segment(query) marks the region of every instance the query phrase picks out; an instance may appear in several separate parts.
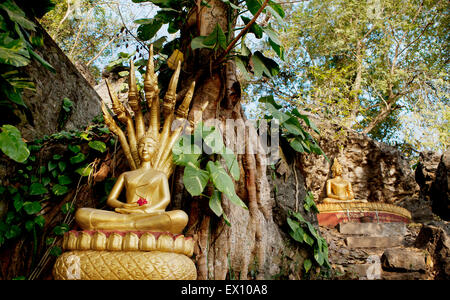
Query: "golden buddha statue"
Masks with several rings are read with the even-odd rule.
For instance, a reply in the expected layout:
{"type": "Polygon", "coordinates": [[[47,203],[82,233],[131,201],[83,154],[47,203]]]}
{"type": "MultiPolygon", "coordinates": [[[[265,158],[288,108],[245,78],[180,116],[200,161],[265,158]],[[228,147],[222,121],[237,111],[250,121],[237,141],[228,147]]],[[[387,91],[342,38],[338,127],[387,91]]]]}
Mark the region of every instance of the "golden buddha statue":
{"type": "MultiPolygon", "coordinates": [[[[162,132],[160,133],[159,91],[156,77],[154,73],[153,59],[149,59],[144,85],[148,105],[151,111],[150,127],[146,133],[134,76],[134,68],[131,63],[129,82],[129,103],[134,112],[136,125],[136,132],[132,118],[108,84],[107,84],[113,104],[112,108],[119,120],[126,124],[127,128],[128,139],[109,114],[104,105],[102,105],[105,122],[113,133],[118,135],[126,156],[133,170],[121,174],[118,178],[108,197],[107,204],[116,210],[114,212],[88,208],[81,208],[77,210],[75,217],[76,221],[83,230],[141,230],[164,231],[180,234],[189,221],[186,213],[180,210],[166,212],[165,209],[170,202],[170,194],[168,179],[173,167],[171,152],[174,143],[181,133],[181,126],[171,133],[170,128],[174,119],[175,92],[180,70],[180,64],[173,75],[163,104],[165,120],[162,132]],[[126,204],[118,199],[124,187],[126,191],[126,204]],[[136,139],[140,141],[138,146],[136,139]]],[[[185,120],[195,85],[194,82],[177,111],[176,118],[185,120]]]]}
{"type": "Polygon", "coordinates": [[[115,209],[111,211],[89,208],[80,208],[76,211],[75,220],[82,230],[69,232],[64,235],[63,248],[66,252],[57,258],[53,271],[54,279],[196,279],[196,265],[188,258],[193,255],[194,243],[193,238],[180,235],[188,222],[188,215],[181,210],[165,211],[171,199],[168,181],[174,167],[172,155],[172,149],[183,130],[183,122],[177,122],[178,126],[172,126],[174,120],[186,120],[195,85],[194,81],[175,112],[176,88],[181,66],[180,61],[171,79],[164,100],[160,103],[157,77],[154,71],[153,54],[153,46],[150,45],[150,55],[144,80],[145,98],[149,113],[149,124],[147,130],[135,78],[134,66],[132,62],[129,74],[129,86],[128,103],[132,111],[128,111],[107,82],[108,89],[112,102],[112,109],[120,122],[125,124],[126,134],[116,123],[102,102],[102,107],[105,123],[112,132],[117,135],[131,170],[120,175],[108,196],[107,205],[115,209]],[[119,197],[125,188],[125,201],[121,201],[119,197]],[[161,130],[161,118],[164,122],[161,130]]]}
{"type": "Polygon", "coordinates": [[[331,170],[333,175],[332,179],[327,180],[326,185],[326,190],[327,198],[324,198],[323,201],[325,203],[335,203],[358,202],[367,202],[367,200],[356,200],[352,188],[351,183],[342,177],[343,168],[335,157],[331,170]]]}

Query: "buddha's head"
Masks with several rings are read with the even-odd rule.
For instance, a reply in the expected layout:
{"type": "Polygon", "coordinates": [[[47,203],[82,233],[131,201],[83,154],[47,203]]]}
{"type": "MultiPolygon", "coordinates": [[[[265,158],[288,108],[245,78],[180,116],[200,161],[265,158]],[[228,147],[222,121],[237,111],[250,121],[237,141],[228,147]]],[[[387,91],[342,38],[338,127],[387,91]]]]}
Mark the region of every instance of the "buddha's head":
{"type": "Polygon", "coordinates": [[[332,174],[333,172],[333,177],[340,176],[342,175],[343,169],[339,162],[338,162],[337,158],[334,158],[334,160],[333,164],[331,168],[332,174]]]}
{"type": "Polygon", "coordinates": [[[157,149],[157,145],[156,140],[149,134],[145,134],[141,139],[139,143],[139,148],[138,150],[140,158],[143,161],[150,161],[153,155],[157,149]]]}

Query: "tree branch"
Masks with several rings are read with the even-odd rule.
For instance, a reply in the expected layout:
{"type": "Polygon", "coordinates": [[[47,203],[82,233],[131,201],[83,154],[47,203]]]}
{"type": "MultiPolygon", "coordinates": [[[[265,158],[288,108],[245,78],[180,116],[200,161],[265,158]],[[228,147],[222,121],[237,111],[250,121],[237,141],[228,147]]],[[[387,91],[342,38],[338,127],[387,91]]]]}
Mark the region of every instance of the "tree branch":
{"type": "Polygon", "coordinates": [[[268,4],[269,0],[265,0],[265,1],[257,12],[247,25],[245,27],[228,46],[224,52],[220,55],[218,59],[217,58],[218,63],[222,62],[223,58],[232,50],[235,45],[239,40],[250,28],[256,21],[259,16],[268,4]]]}

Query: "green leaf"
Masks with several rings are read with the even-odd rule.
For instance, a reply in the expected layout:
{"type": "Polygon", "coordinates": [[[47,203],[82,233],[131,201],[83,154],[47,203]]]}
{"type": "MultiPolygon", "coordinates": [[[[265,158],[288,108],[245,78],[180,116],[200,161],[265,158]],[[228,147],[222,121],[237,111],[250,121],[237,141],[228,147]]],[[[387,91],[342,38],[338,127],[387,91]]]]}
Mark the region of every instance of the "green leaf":
{"type": "Polygon", "coordinates": [[[32,215],[38,213],[42,208],[40,203],[36,201],[30,202],[28,201],[24,203],[23,208],[27,214],[32,215]]]}
{"type": "Polygon", "coordinates": [[[106,151],[106,144],[104,142],[100,141],[92,141],[88,143],[89,147],[102,153],[106,151]]]}
{"type": "Polygon", "coordinates": [[[162,27],[163,23],[158,19],[153,19],[152,20],[148,20],[145,24],[141,24],[138,28],[137,30],[137,34],[138,38],[144,41],[147,41],[153,38],[160,29],[162,27]]]}
{"type": "Polygon", "coordinates": [[[11,65],[17,67],[22,67],[28,65],[30,62],[29,53],[27,50],[26,45],[24,41],[20,39],[16,40],[9,37],[7,33],[0,33],[0,63],[5,64],[11,65]]]}
{"type": "Polygon", "coordinates": [[[81,151],[81,147],[78,145],[68,145],[68,149],[74,153],[75,153],[75,154],[80,152],[81,151]]]}
{"type": "MultiPolygon", "coordinates": [[[[283,123],[283,127],[287,129],[288,131],[296,136],[298,136],[302,139],[305,139],[305,135],[304,137],[302,127],[301,125],[295,117],[291,117],[284,122],[283,123]]],[[[290,115],[288,114],[287,114],[288,116],[290,115]]]]}
{"type": "Polygon", "coordinates": [[[199,196],[203,191],[207,184],[209,180],[209,176],[208,172],[199,168],[195,166],[191,163],[190,163],[184,168],[183,182],[186,189],[192,196],[199,196]]]}
{"type": "Polygon", "coordinates": [[[191,42],[191,46],[192,50],[198,49],[198,48],[219,49],[219,47],[225,50],[227,47],[227,42],[226,37],[222,29],[218,23],[217,22],[215,29],[207,36],[201,36],[194,38],[191,42]]]}
{"type": "Polygon", "coordinates": [[[303,238],[305,243],[306,243],[310,246],[312,246],[314,243],[314,239],[309,235],[305,232],[304,231],[303,238]]]}
{"type": "Polygon", "coordinates": [[[75,211],[75,207],[70,203],[66,203],[62,206],[61,211],[64,213],[62,214],[73,213],[75,211]]]}
{"type": "Polygon", "coordinates": [[[285,58],[284,54],[285,50],[283,46],[276,43],[271,39],[269,37],[269,44],[270,44],[272,48],[280,59],[284,61],[285,59],[285,58]]]}
{"type": "Polygon", "coordinates": [[[280,24],[282,22],[284,17],[285,17],[285,13],[281,5],[282,4],[276,3],[277,2],[271,0],[268,4],[267,10],[271,12],[276,18],[280,24]]]}
{"type": "Polygon", "coordinates": [[[8,0],[0,4],[0,8],[2,8],[7,14],[11,21],[12,21],[18,24],[25,29],[34,31],[36,26],[35,24],[26,18],[25,12],[18,7],[13,1],[8,0]]]}
{"type": "Polygon", "coordinates": [[[301,142],[298,137],[295,138],[291,140],[293,141],[290,141],[290,146],[296,151],[300,153],[304,153],[305,151],[303,147],[301,142]]]}
{"type": "Polygon", "coordinates": [[[35,223],[31,220],[29,220],[25,223],[25,227],[27,231],[32,231],[34,227],[35,223]]]}
{"type": "Polygon", "coordinates": [[[52,191],[56,196],[60,196],[66,194],[68,192],[69,188],[66,186],[59,184],[57,184],[52,187],[52,191]]]}
{"type": "Polygon", "coordinates": [[[61,255],[62,254],[62,250],[61,247],[57,246],[53,246],[50,251],[50,255],[57,257],[61,255]]]}
{"type": "MultiPolygon", "coordinates": [[[[249,31],[249,32],[254,34],[257,39],[259,39],[263,37],[263,28],[260,26],[255,22],[250,26],[249,31]]],[[[247,17],[243,16],[241,16],[241,18],[245,24],[246,26],[251,20],[251,19],[247,17]]]]}
{"type": "Polygon", "coordinates": [[[305,259],[304,262],[303,267],[304,265],[305,273],[308,273],[312,265],[312,263],[310,259],[305,259]]]}
{"type": "Polygon", "coordinates": [[[0,134],[0,149],[9,157],[15,161],[20,163],[25,162],[30,154],[30,152],[26,144],[22,139],[20,132],[17,128],[11,125],[6,124],[1,127],[2,131],[0,134]]]}
{"type": "Polygon", "coordinates": [[[223,210],[221,204],[221,195],[220,191],[216,190],[214,190],[210,198],[209,202],[209,206],[214,213],[219,217],[223,214],[223,210]]]}
{"type": "Polygon", "coordinates": [[[247,63],[243,60],[241,56],[235,56],[234,58],[237,66],[239,70],[242,74],[245,80],[250,80],[251,78],[247,71],[247,66],[246,68],[247,63]]]}
{"type": "Polygon", "coordinates": [[[43,177],[41,181],[41,183],[45,186],[46,186],[50,183],[51,179],[48,177],[43,177]]]}
{"type": "Polygon", "coordinates": [[[63,224],[56,226],[55,227],[53,230],[53,233],[57,235],[63,235],[64,233],[69,231],[69,227],[68,225],[63,223],[63,224]]]}
{"type": "Polygon", "coordinates": [[[263,3],[261,0],[247,0],[245,1],[248,9],[253,15],[255,15],[261,7],[263,3]]]}
{"type": "Polygon", "coordinates": [[[323,265],[324,261],[324,257],[322,252],[318,250],[315,246],[314,251],[314,258],[319,265],[323,265]]]}
{"type": "Polygon", "coordinates": [[[41,228],[43,228],[45,224],[45,219],[41,214],[40,216],[36,216],[34,220],[34,223],[38,225],[41,228]]]}
{"type": "Polygon", "coordinates": [[[86,166],[78,168],[75,172],[79,174],[81,176],[89,176],[92,171],[92,167],[90,165],[86,165],[86,166]]]}
{"type": "Polygon", "coordinates": [[[202,153],[201,148],[197,145],[189,142],[191,136],[181,136],[175,144],[172,150],[173,160],[176,165],[187,166],[190,162],[195,166],[200,165],[198,160],[202,153]]]}
{"type": "Polygon", "coordinates": [[[273,60],[264,56],[261,52],[257,51],[255,51],[252,56],[251,59],[252,64],[253,62],[254,73],[256,77],[260,77],[263,75],[267,76],[269,78],[278,74],[280,70],[278,64],[273,60]]]}
{"type": "Polygon", "coordinates": [[[248,209],[244,202],[237,196],[235,191],[234,184],[230,176],[226,173],[225,169],[221,166],[219,162],[208,161],[207,166],[207,170],[209,171],[209,175],[214,185],[219,191],[223,193],[229,198],[231,202],[244,208],[248,209]]]}
{"type": "Polygon", "coordinates": [[[225,150],[223,154],[220,155],[225,159],[225,163],[228,169],[234,180],[239,180],[240,176],[240,170],[238,162],[236,157],[232,150],[229,150],[231,149],[225,147],[225,150]]]}
{"type": "Polygon", "coordinates": [[[58,181],[60,185],[67,185],[71,183],[72,183],[72,181],[69,176],[65,175],[62,175],[58,176],[58,181]]]}
{"type": "Polygon", "coordinates": [[[238,6],[232,3],[231,1],[227,0],[220,0],[223,2],[229,5],[234,9],[236,10],[240,10],[241,8],[238,6]]]}
{"type": "Polygon", "coordinates": [[[72,164],[76,164],[81,162],[85,160],[86,158],[84,154],[83,153],[79,153],[74,156],[70,158],[70,163],[72,164]]]}
{"type": "MultiPolygon", "coordinates": [[[[213,127],[211,131],[205,135],[203,136],[204,144],[210,148],[213,154],[214,153],[222,153],[225,147],[223,142],[223,138],[222,135],[217,127],[213,127]]],[[[205,130],[204,133],[206,132],[205,130]]],[[[206,153],[209,154],[211,153],[206,153]]]]}
{"type": "Polygon", "coordinates": [[[31,57],[35,58],[41,65],[53,73],[56,73],[56,71],[53,67],[52,65],[51,65],[38,54],[34,51],[33,51],[31,47],[27,47],[29,54],[30,52],[31,57]]]}
{"type": "Polygon", "coordinates": [[[33,183],[30,187],[30,195],[40,195],[48,193],[48,191],[44,186],[43,184],[36,182],[37,183],[33,183]]]}
{"type": "Polygon", "coordinates": [[[13,197],[13,205],[15,209],[17,212],[23,207],[23,203],[21,195],[18,193],[16,193],[13,197]]]}
{"type": "Polygon", "coordinates": [[[16,225],[12,225],[5,233],[5,237],[8,239],[11,239],[16,237],[20,235],[21,231],[20,227],[16,225]]]}
{"type": "Polygon", "coordinates": [[[49,161],[48,164],[48,171],[50,172],[54,170],[57,166],[57,163],[53,161],[49,161]]]}
{"type": "Polygon", "coordinates": [[[66,162],[62,161],[60,161],[59,163],[58,161],[58,166],[61,172],[65,172],[63,171],[65,170],[67,165],[66,162]]]}
{"type": "Polygon", "coordinates": [[[55,154],[54,156],[53,154],[53,158],[54,160],[58,160],[62,158],[62,156],[58,154],[55,154]]]}

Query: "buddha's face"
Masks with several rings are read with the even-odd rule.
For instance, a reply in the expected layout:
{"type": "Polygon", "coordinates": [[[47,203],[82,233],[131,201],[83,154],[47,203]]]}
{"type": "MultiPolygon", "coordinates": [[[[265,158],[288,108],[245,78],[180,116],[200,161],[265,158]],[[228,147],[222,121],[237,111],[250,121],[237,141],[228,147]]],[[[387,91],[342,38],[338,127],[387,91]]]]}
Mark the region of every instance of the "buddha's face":
{"type": "Polygon", "coordinates": [[[149,138],[145,138],[141,141],[139,149],[139,154],[142,161],[150,161],[150,160],[152,156],[155,152],[156,151],[155,142],[153,139],[149,138]]]}
{"type": "Polygon", "coordinates": [[[334,168],[334,172],[332,173],[334,173],[334,177],[339,176],[341,176],[343,171],[341,166],[339,165],[334,168]]]}

